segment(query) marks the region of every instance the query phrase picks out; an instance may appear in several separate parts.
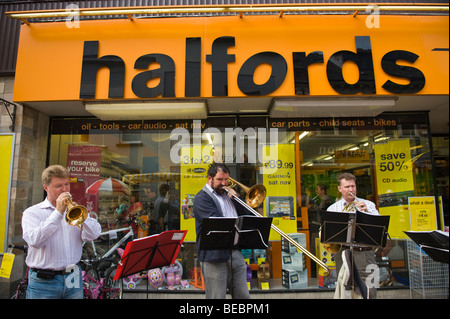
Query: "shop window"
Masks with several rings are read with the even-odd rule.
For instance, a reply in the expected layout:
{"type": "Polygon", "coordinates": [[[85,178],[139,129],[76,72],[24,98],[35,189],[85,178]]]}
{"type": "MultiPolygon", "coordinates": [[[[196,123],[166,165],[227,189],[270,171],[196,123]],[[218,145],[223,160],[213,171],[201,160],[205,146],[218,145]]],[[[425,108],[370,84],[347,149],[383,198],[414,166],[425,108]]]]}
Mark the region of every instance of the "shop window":
{"type": "MultiPolygon", "coordinates": [[[[339,198],[336,178],[340,172],[352,172],[357,178],[358,197],[373,200],[381,214],[391,215],[390,236],[387,247],[378,252],[381,267],[388,267],[386,282],[398,284],[407,280],[405,241],[403,230],[409,226],[408,197],[434,195],[432,164],[426,113],[387,113],[374,118],[336,118],[276,119],[264,117],[212,117],[202,121],[157,121],[103,122],[97,119],[53,119],[48,163],[67,165],[71,171],[71,191],[76,201],[84,205],[99,221],[105,233],[94,243],[95,251],[90,243],[85,245],[84,255],[104,254],[125,232],[115,234],[111,231],[128,226],[131,222],[126,218],[136,214],[135,237],[151,235],[169,229],[187,229],[188,234],[179,256],[183,269],[183,278],[188,278],[199,264],[196,259],[195,234],[195,222],[192,215],[192,205],[195,195],[205,183],[207,166],[215,160],[226,162],[231,171],[230,176],[247,186],[262,184],[266,186],[268,193],[265,203],[254,209],[264,215],[273,217],[277,226],[303,243],[307,249],[322,259],[323,251],[317,239],[320,223],[320,209],[325,207],[319,188],[325,186],[328,200],[332,202],[339,198]],[[139,212],[131,212],[130,207],[139,207],[139,212]],[[389,175],[384,180],[379,178],[387,171],[389,175]],[[97,188],[90,187],[96,183],[102,184],[97,188]]],[[[262,251],[251,250],[243,252],[249,263],[251,289],[298,289],[316,287],[333,287],[333,278],[323,278],[318,266],[308,258],[289,255],[299,253],[282,246],[279,234],[271,234],[269,249],[262,251]],[[292,274],[297,276],[295,282],[285,281],[292,274]],[[295,264],[286,265],[286,254],[295,264]]],[[[239,189],[244,198],[246,193],[239,189]]]]}

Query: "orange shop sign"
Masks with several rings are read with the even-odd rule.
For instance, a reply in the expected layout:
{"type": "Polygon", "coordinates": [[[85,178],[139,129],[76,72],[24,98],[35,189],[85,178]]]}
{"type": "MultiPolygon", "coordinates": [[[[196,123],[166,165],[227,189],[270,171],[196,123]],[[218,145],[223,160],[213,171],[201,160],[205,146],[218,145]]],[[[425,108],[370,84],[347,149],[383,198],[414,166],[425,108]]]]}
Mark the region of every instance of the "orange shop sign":
{"type": "Polygon", "coordinates": [[[401,94],[448,94],[448,17],[430,16],[380,16],[380,28],[367,28],[364,17],[322,15],[284,16],[268,16],[173,18],[123,20],[81,21],[78,28],[67,28],[64,22],[41,23],[22,26],[16,72],[14,100],[18,102],[35,101],[133,99],[266,96],[394,95],[401,94]]]}

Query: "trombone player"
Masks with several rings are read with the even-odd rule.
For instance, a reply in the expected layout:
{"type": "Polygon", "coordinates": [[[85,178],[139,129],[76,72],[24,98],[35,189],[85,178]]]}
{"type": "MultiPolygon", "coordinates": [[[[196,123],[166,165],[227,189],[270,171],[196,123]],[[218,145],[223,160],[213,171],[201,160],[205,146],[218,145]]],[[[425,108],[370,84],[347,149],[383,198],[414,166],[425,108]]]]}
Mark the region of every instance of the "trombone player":
{"type": "MultiPolygon", "coordinates": [[[[246,277],[247,267],[240,250],[202,250],[198,249],[198,258],[201,263],[201,267],[205,285],[206,299],[225,299],[227,288],[229,286],[232,297],[236,299],[246,299],[250,298],[246,277]]],[[[204,187],[196,194],[193,205],[193,211],[196,222],[197,243],[197,247],[200,247],[201,233],[203,219],[211,217],[237,217],[240,215],[250,214],[237,201],[232,198],[234,197],[223,189],[227,187],[230,172],[229,168],[223,163],[213,163],[209,168],[207,173],[208,181],[204,187]]],[[[236,196],[238,196],[236,192],[230,188],[226,188],[236,196]]]]}
{"type": "Polygon", "coordinates": [[[42,202],[30,207],[24,211],[22,219],[23,238],[29,247],[26,263],[29,268],[29,280],[26,295],[27,299],[83,299],[83,288],[80,268],[78,264],[81,258],[83,241],[93,241],[100,235],[101,225],[94,219],[88,216],[83,223],[83,227],[79,228],[69,225],[65,218],[68,204],[71,198],[70,191],[69,172],[67,168],[59,165],[53,165],[46,168],[42,174],[42,185],[47,194],[46,199],[42,202]]]}
{"type": "MultiPolygon", "coordinates": [[[[327,208],[327,211],[348,213],[346,212],[356,212],[356,210],[375,215],[380,215],[374,203],[370,201],[356,197],[357,190],[356,185],[356,177],[350,173],[342,173],[337,177],[338,185],[338,191],[343,195],[341,199],[327,208]]],[[[368,286],[367,278],[373,275],[371,271],[372,267],[366,267],[369,265],[376,267],[375,255],[372,247],[366,246],[361,246],[353,245],[353,259],[362,281],[368,286]]],[[[343,285],[342,278],[340,275],[340,270],[343,264],[342,252],[335,253],[336,270],[338,275],[337,291],[341,291],[338,297],[335,293],[335,298],[343,298],[351,296],[344,293],[344,288],[338,290],[343,285]]],[[[368,287],[369,289],[369,298],[376,298],[376,287],[368,287]]],[[[378,278],[376,278],[371,282],[378,283],[378,278]]],[[[349,249],[349,247],[343,246],[343,250],[349,249]]],[[[374,274],[377,276],[378,272],[374,274]]]]}

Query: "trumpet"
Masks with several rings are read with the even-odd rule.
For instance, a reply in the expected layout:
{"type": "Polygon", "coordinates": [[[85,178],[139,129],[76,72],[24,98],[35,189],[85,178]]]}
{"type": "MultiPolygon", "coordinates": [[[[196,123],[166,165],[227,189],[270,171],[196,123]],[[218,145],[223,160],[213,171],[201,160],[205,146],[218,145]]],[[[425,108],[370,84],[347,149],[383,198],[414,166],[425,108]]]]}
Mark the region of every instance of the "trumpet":
{"type": "MultiPolygon", "coordinates": [[[[253,208],[259,207],[264,200],[266,196],[266,189],[264,185],[260,184],[255,185],[250,188],[242,184],[231,178],[229,178],[229,183],[227,187],[223,187],[225,191],[233,196],[236,201],[246,208],[253,214],[258,217],[264,217],[253,208]],[[246,194],[245,202],[238,197],[233,194],[228,188],[234,187],[236,185],[240,186],[246,194]]],[[[277,227],[271,223],[271,228],[292,244],[298,249],[319,265],[325,272],[327,276],[330,272],[329,267],[323,262],[293,239],[282,231],[277,227]]]]}
{"type": "Polygon", "coordinates": [[[70,196],[67,200],[67,212],[65,218],[66,221],[69,225],[78,227],[81,231],[82,230],[84,221],[87,219],[88,215],[88,211],[86,207],[81,205],[76,205],[73,203],[72,196],[70,196]]]}
{"type": "Polygon", "coordinates": [[[342,210],[342,212],[353,212],[357,210],[359,210],[358,209],[357,205],[358,201],[355,195],[351,192],[348,193],[353,196],[356,199],[353,202],[349,203],[346,204],[342,210]]]}

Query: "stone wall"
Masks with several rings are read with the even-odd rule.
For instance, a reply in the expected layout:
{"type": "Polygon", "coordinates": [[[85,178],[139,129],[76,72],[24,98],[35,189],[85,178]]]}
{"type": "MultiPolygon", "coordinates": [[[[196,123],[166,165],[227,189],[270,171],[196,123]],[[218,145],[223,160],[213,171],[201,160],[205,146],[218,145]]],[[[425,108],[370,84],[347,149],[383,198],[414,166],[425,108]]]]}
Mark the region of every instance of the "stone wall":
{"type": "MultiPolygon", "coordinates": [[[[10,193],[10,204],[8,226],[8,243],[23,244],[21,224],[22,213],[28,207],[43,200],[44,194],[40,177],[42,170],[46,167],[48,142],[49,122],[49,117],[29,107],[15,103],[16,105],[15,124],[12,132],[10,127],[12,122],[5,107],[1,103],[0,118],[0,134],[11,133],[15,133],[15,142],[12,181],[10,193]]],[[[15,285],[22,278],[24,271],[24,255],[15,250],[16,256],[14,263],[13,270],[10,279],[0,278],[0,298],[8,298],[10,287],[15,285]]],[[[0,77],[0,98],[10,102],[14,101],[13,100],[14,77],[0,77]]],[[[12,113],[12,107],[9,107],[10,112],[12,113]]]]}

